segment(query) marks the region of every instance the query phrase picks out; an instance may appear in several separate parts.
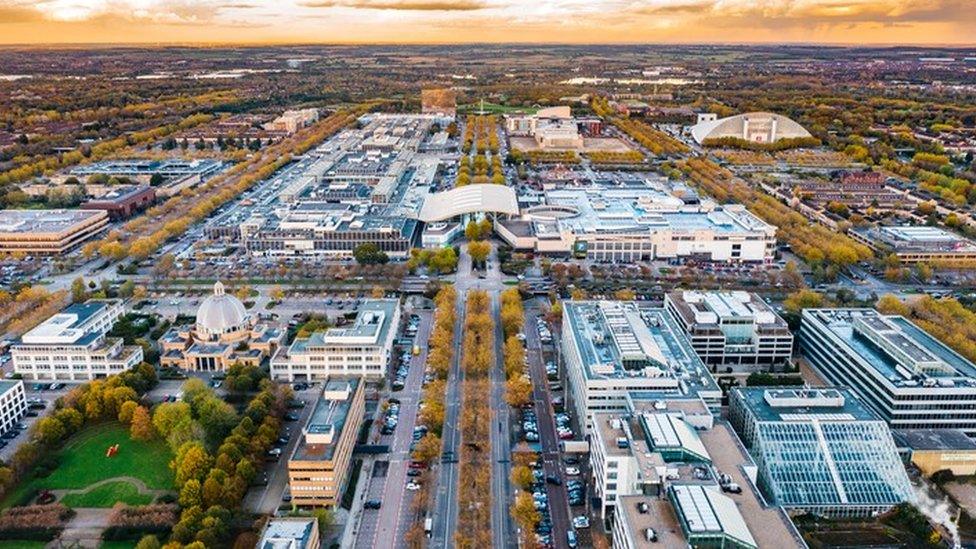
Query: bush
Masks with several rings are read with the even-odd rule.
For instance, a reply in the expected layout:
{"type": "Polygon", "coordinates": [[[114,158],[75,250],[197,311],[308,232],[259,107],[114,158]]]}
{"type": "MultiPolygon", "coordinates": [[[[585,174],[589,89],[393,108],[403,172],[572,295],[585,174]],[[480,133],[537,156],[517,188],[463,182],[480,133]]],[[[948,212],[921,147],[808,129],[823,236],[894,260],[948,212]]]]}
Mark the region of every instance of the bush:
{"type": "Polygon", "coordinates": [[[158,503],[142,506],[129,506],[122,504],[116,504],[109,518],[109,527],[102,533],[102,539],[111,541],[120,540],[137,540],[148,534],[167,534],[177,522],[177,505],[169,503],[158,503]]]}
{"type": "Polygon", "coordinates": [[[11,539],[45,541],[53,539],[59,535],[67,521],[73,514],[69,508],[61,504],[52,504],[48,505],[32,505],[20,507],[12,507],[0,513],[0,539],[11,539]]]}

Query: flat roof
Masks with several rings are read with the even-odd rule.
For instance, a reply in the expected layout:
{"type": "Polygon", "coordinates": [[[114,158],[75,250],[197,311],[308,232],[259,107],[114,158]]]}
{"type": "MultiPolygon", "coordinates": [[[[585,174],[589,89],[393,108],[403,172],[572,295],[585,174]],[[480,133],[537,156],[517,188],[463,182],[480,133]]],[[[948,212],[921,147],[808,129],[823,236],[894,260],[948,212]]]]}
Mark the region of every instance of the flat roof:
{"type": "Polygon", "coordinates": [[[0,395],[4,394],[8,391],[14,388],[18,385],[24,383],[20,380],[0,380],[0,395]]]}
{"type": "Polygon", "coordinates": [[[672,505],[666,500],[658,498],[639,495],[618,496],[615,516],[615,520],[623,520],[632,536],[631,541],[634,547],[640,549],[648,549],[686,547],[687,543],[672,505]],[[648,528],[653,529],[659,539],[655,542],[646,541],[644,534],[648,528]],[[641,503],[646,504],[647,513],[641,513],[639,507],[641,503]]]}
{"type": "Polygon", "coordinates": [[[121,159],[117,160],[106,160],[75,167],[69,172],[74,175],[93,175],[97,174],[116,175],[147,175],[158,173],[165,175],[196,174],[203,174],[219,169],[224,165],[221,161],[213,159],[192,159],[188,160],[178,159],[152,160],[148,159],[121,159]]]}
{"type": "Polygon", "coordinates": [[[758,547],[758,546],[735,502],[730,498],[720,493],[715,488],[708,488],[698,485],[672,485],[669,490],[675,509],[681,520],[687,527],[691,536],[722,534],[745,546],[758,547]]]}
{"type": "Polygon", "coordinates": [[[938,227],[919,225],[902,225],[898,226],[880,226],[855,229],[858,233],[864,237],[892,248],[896,252],[962,252],[970,253],[976,251],[976,242],[962,236],[938,227]]]}
{"type": "Polygon", "coordinates": [[[289,353],[301,354],[314,351],[322,347],[376,345],[382,344],[387,338],[390,331],[396,329],[393,322],[399,303],[398,299],[366,299],[359,306],[355,319],[349,324],[342,326],[314,332],[307,338],[295,340],[289,349],[289,353]]]}
{"type": "Polygon", "coordinates": [[[704,461],[712,461],[707,450],[695,430],[684,421],[672,413],[651,413],[645,412],[639,415],[641,426],[644,430],[651,447],[651,451],[659,452],[667,450],[679,450],[695,456],[704,461]]]}
{"type": "Polygon", "coordinates": [[[289,517],[271,518],[265,528],[258,546],[259,549],[314,549],[308,546],[311,539],[312,533],[316,526],[316,518],[289,517]]]}
{"type": "Polygon", "coordinates": [[[850,389],[845,387],[823,387],[811,388],[789,387],[734,387],[730,389],[741,396],[744,404],[759,421],[778,422],[819,420],[820,421],[882,421],[879,417],[858,399],[850,389]]]}
{"type": "MultiPolygon", "coordinates": [[[[568,323],[564,328],[570,330],[574,344],[581,358],[584,376],[588,379],[629,379],[650,378],[674,381],[667,396],[678,394],[695,394],[701,391],[719,391],[718,387],[707,368],[695,352],[686,336],[664,309],[656,308],[640,309],[635,302],[617,301],[563,301],[563,307],[568,323]]],[[[653,398],[654,391],[642,392],[639,398],[653,398]]]]}
{"type": "Polygon", "coordinates": [[[106,212],[99,210],[16,210],[9,209],[0,211],[0,234],[59,233],[71,230],[81,223],[100,217],[107,217],[106,212]]]}
{"type": "Polygon", "coordinates": [[[890,383],[898,388],[936,386],[943,389],[949,387],[976,387],[976,366],[904,317],[895,315],[883,315],[874,309],[860,308],[841,309],[807,309],[802,312],[805,326],[811,320],[837,338],[850,353],[859,357],[890,383]],[[921,362],[921,368],[911,368],[905,357],[921,362]],[[874,332],[881,332],[882,338],[872,336],[872,326],[874,332]],[[859,320],[863,329],[856,328],[859,320]]]}
{"type": "Polygon", "coordinates": [[[84,345],[101,336],[103,332],[93,333],[88,325],[93,318],[101,314],[111,306],[118,306],[122,301],[117,299],[97,300],[92,299],[82,303],[71,304],[60,312],[50,317],[26,333],[21,338],[21,342],[28,345],[41,344],[61,344],[84,345]]]}
{"type": "Polygon", "coordinates": [[[331,460],[334,456],[337,444],[346,425],[346,421],[361,380],[355,377],[345,378],[335,378],[329,377],[324,384],[322,397],[318,400],[292,456],[291,461],[322,461],[331,460]],[[319,438],[315,435],[321,435],[323,442],[318,442],[319,438]],[[312,440],[308,440],[311,434],[312,440]]]}
{"type": "Polygon", "coordinates": [[[897,446],[910,448],[914,450],[947,451],[969,451],[976,450],[976,441],[967,436],[964,431],[956,429],[895,429],[891,432],[897,446]]]}
{"type": "Polygon", "coordinates": [[[705,327],[717,327],[725,322],[749,322],[758,328],[770,328],[787,329],[787,323],[773,311],[763,299],[754,293],[742,291],[718,291],[674,290],[667,295],[682,318],[690,325],[705,327]]]}

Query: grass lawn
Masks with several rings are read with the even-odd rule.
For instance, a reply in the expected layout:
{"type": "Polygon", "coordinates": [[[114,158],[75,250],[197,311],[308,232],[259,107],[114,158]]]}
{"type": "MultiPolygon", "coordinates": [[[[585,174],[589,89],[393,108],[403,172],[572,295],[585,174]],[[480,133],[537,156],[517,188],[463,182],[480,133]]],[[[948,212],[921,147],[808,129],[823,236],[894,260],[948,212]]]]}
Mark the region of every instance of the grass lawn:
{"type": "Polygon", "coordinates": [[[174,480],[168,464],[171,459],[171,452],[163,440],[144,442],[131,440],[127,428],[115,422],[93,426],[72,437],[62,449],[57,452],[59,466],[47,478],[31,478],[22,483],[4,499],[2,507],[30,503],[24,499],[35,491],[46,489],[82,489],[97,481],[123,476],[129,476],[141,479],[150,489],[172,489],[174,480]],[[105,458],[106,449],[115,444],[119,444],[118,454],[111,458],[105,458]]]}
{"type": "Polygon", "coordinates": [[[66,494],[60,501],[71,508],[99,508],[112,507],[117,502],[123,502],[130,505],[143,505],[151,503],[155,497],[151,494],[141,494],[130,482],[118,481],[104,484],[93,488],[85,492],[77,494],[66,494]]]}
{"type": "Polygon", "coordinates": [[[122,540],[120,541],[104,541],[99,545],[99,549],[132,549],[136,546],[137,542],[133,541],[122,540]]]}
{"type": "MultiPolygon", "coordinates": [[[[534,114],[538,109],[530,107],[514,106],[503,105],[489,102],[485,102],[483,106],[486,113],[493,114],[521,113],[530,114],[534,114]]],[[[481,102],[477,102],[470,104],[457,106],[458,113],[476,113],[480,111],[482,107],[481,102]]]]}
{"type": "Polygon", "coordinates": [[[42,549],[46,546],[46,542],[25,540],[0,540],[0,549],[42,549]]]}

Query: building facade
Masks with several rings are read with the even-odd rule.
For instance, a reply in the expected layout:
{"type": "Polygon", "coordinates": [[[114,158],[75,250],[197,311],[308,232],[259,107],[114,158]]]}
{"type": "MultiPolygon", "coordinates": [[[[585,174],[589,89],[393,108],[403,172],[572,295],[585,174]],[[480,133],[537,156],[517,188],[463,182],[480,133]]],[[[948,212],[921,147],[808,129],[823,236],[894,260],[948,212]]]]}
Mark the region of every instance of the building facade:
{"type": "Polygon", "coordinates": [[[370,299],[363,302],[351,324],[314,333],[306,338],[296,339],[288,348],[282,347],[271,359],[271,379],[290,381],[303,380],[322,380],[334,375],[357,376],[373,379],[382,379],[386,374],[392,348],[400,318],[399,302],[395,299],[370,299]]]}
{"type": "Polygon", "coordinates": [[[62,255],[75,249],[87,240],[103,232],[108,227],[109,217],[105,211],[96,210],[3,210],[0,213],[0,253],[49,256],[62,255]]]}
{"type": "Polygon", "coordinates": [[[904,317],[883,315],[872,309],[807,309],[802,312],[802,320],[799,338],[801,354],[816,371],[830,383],[850,387],[854,394],[894,429],[960,429],[971,437],[976,437],[976,366],[904,317]]]}
{"type": "Polygon", "coordinates": [[[104,300],[90,300],[82,304],[73,304],[26,333],[10,348],[15,372],[30,380],[73,381],[88,381],[123,372],[139,364],[143,359],[143,351],[141,346],[125,346],[122,339],[107,336],[117,319],[124,314],[123,302],[119,299],[104,300]]]}
{"type": "Polygon", "coordinates": [[[756,294],[741,291],[723,292],[708,292],[676,290],[665,294],[665,307],[691,341],[694,349],[705,363],[714,366],[730,366],[734,369],[756,369],[767,368],[788,363],[792,354],[793,336],[786,322],[780,317],[756,294]]]}
{"type": "Polygon", "coordinates": [[[346,485],[353,451],[365,410],[365,382],[357,378],[329,378],[324,384],[323,393],[316,403],[314,409],[288,462],[289,487],[293,504],[297,506],[324,507],[335,507],[346,485]]]}
{"type": "Polygon", "coordinates": [[[23,380],[4,380],[0,382],[0,434],[8,432],[13,426],[17,424],[27,411],[27,404],[23,380]]]}

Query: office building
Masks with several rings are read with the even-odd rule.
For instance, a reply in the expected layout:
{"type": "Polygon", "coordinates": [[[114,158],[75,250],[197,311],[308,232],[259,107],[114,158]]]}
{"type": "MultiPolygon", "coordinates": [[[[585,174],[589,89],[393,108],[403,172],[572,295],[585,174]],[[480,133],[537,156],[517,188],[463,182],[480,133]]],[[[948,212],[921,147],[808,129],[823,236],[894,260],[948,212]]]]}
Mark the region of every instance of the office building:
{"type": "Polygon", "coordinates": [[[940,471],[947,471],[956,476],[976,476],[976,442],[960,430],[950,429],[909,429],[907,430],[893,430],[892,434],[899,452],[906,461],[910,461],[924,475],[928,477],[940,471]]]}
{"type": "Polygon", "coordinates": [[[761,369],[786,364],[790,359],[792,352],[793,336],[786,322],[780,317],[756,294],[740,291],[688,291],[676,290],[665,294],[665,307],[691,341],[693,347],[703,361],[713,367],[730,366],[734,369],[761,369]]]}
{"type": "Polygon", "coordinates": [[[158,160],[138,159],[116,159],[89,163],[72,168],[68,173],[76,177],[86,177],[94,175],[105,175],[111,177],[123,177],[136,180],[145,183],[149,183],[152,176],[157,175],[167,179],[192,177],[197,181],[203,181],[220,172],[224,166],[222,161],[211,159],[197,159],[193,160],[171,159],[158,160]]]}
{"type": "Polygon", "coordinates": [[[319,113],[317,109],[309,108],[310,109],[292,110],[287,110],[278,117],[270,122],[266,123],[263,127],[266,131],[277,132],[284,132],[290,134],[296,133],[299,130],[313,124],[319,120],[319,113]]]}
{"type": "Polygon", "coordinates": [[[668,488],[667,496],[674,509],[684,537],[690,547],[708,547],[746,549],[758,549],[759,546],[748,527],[734,500],[716,489],[697,485],[673,485],[668,488]]]}
{"type": "Polygon", "coordinates": [[[357,378],[329,378],[324,383],[323,393],[316,403],[314,409],[288,462],[289,488],[294,506],[332,507],[337,504],[347,483],[351,458],[365,410],[365,382],[357,378]]]}
{"type": "Polygon", "coordinates": [[[143,351],[141,346],[124,346],[122,338],[109,337],[108,333],[117,319],[125,313],[121,299],[93,300],[80,304],[73,304],[29,331],[11,346],[14,371],[29,380],[64,381],[88,381],[120,373],[139,364],[143,358],[143,351]]]}
{"type": "Polygon", "coordinates": [[[883,315],[872,309],[807,309],[802,312],[802,320],[799,338],[801,354],[816,371],[831,384],[848,386],[858,399],[868,406],[894,429],[962,429],[969,437],[976,437],[976,366],[904,317],[883,315]]]}
{"type": "Polygon", "coordinates": [[[811,389],[751,387],[730,389],[730,420],[758,466],[758,485],[768,499],[792,512],[802,512],[831,517],[874,516],[910,499],[911,488],[887,425],[845,387],[811,389]]]}
{"type": "Polygon", "coordinates": [[[938,227],[922,226],[876,226],[864,228],[853,229],[850,233],[854,239],[863,243],[880,253],[895,255],[902,264],[913,264],[923,262],[932,262],[932,263],[976,260],[976,242],[938,227]]]}
{"type": "Polygon", "coordinates": [[[99,235],[107,228],[110,216],[103,210],[1,210],[0,215],[0,253],[51,256],[65,254],[75,249],[87,240],[99,235]]]}
{"type": "Polygon", "coordinates": [[[563,306],[562,355],[578,418],[588,423],[593,412],[626,412],[631,393],[638,393],[643,400],[700,399],[710,407],[718,408],[721,392],[708,370],[680,329],[663,309],[639,309],[636,303],[615,301],[564,301],[563,306]]]}
{"type": "Polygon", "coordinates": [[[395,299],[367,299],[360,305],[355,319],[349,324],[313,333],[309,337],[296,339],[288,348],[282,347],[271,359],[271,375],[273,379],[292,382],[298,380],[321,380],[335,375],[358,376],[375,380],[383,378],[386,374],[392,348],[400,318],[399,302],[395,299]]]}
{"type": "Polygon", "coordinates": [[[256,549],[319,549],[320,545],[318,522],[317,517],[289,517],[274,517],[270,519],[262,530],[256,549]]]}
{"type": "Polygon", "coordinates": [[[115,220],[125,219],[148,207],[154,202],[156,195],[154,189],[147,185],[138,186],[134,185],[120,185],[112,187],[106,194],[81,204],[80,208],[84,210],[103,210],[107,212],[110,219],[115,220]]]}
{"type": "Polygon", "coordinates": [[[2,380],[0,383],[0,434],[7,433],[12,427],[18,423],[27,411],[27,404],[23,380],[2,380]]]}
{"type": "Polygon", "coordinates": [[[903,192],[887,187],[887,178],[882,172],[858,171],[856,172],[841,172],[825,179],[815,178],[806,178],[791,184],[800,198],[805,201],[821,207],[831,203],[838,203],[854,209],[864,210],[870,207],[879,210],[885,210],[904,207],[911,203],[903,192]]]}
{"type": "Polygon", "coordinates": [[[237,297],[226,293],[222,283],[218,281],[214,285],[213,294],[204,299],[198,309],[195,323],[191,326],[172,326],[160,339],[161,354],[160,359],[161,366],[182,368],[191,371],[223,372],[236,363],[259,366],[264,359],[273,355],[282,343],[285,334],[280,328],[256,321],[237,297]]]}

